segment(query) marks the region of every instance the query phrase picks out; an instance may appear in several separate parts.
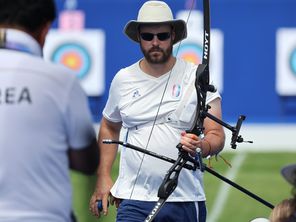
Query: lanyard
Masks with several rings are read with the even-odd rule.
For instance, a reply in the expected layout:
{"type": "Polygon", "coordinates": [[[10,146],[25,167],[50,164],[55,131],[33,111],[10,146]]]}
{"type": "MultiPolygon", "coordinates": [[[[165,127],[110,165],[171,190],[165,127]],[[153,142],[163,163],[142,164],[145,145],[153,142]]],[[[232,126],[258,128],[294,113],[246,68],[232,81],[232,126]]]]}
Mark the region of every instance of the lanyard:
{"type": "Polygon", "coordinates": [[[11,41],[7,40],[7,33],[5,29],[0,29],[0,49],[7,49],[19,51],[28,53],[33,54],[35,54],[29,47],[24,44],[16,42],[17,41],[11,41]]]}

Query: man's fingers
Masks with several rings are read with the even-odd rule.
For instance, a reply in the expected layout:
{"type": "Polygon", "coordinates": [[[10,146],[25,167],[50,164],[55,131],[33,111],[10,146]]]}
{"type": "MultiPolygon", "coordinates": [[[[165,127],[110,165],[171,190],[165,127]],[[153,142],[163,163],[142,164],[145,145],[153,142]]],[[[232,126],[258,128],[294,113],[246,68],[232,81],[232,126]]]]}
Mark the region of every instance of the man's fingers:
{"type": "Polygon", "coordinates": [[[108,196],[103,197],[103,200],[101,201],[102,205],[102,210],[104,215],[107,215],[108,213],[108,209],[109,205],[108,196]]]}
{"type": "Polygon", "coordinates": [[[113,205],[114,205],[115,201],[115,198],[111,195],[110,194],[109,201],[110,199],[110,204],[113,205]]]}
{"type": "Polygon", "coordinates": [[[100,217],[100,211],[98,209],[98,198],[97,196],[93,196],[91,199],[89,209],[92,213],[94,216],[99,217],[100,217]]]}
{"type": "Polygon", "coordinates": [[[118,208],[120,204],[121,200],[122,199],[117,199],[116,197],[115,201],[115,205],[117,209],[118,208]]]}

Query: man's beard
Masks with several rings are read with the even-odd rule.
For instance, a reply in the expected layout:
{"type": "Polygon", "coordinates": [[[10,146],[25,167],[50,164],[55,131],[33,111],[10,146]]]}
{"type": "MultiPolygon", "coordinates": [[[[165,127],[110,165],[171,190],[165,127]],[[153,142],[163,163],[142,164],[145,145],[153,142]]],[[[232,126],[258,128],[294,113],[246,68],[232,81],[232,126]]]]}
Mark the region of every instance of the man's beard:
{"type": "Polygon", "coordinates": [[[166,63],[169,59],[172,53],[173,46],[171,46],[165,50],[162,49],[158,47],[154,47],[149,50],[144,50],[141,44],[141,49],[144,56],[147,61],[152,64],[162,64],[166,63]],[[162,54],[157,56],[150,55],[154,52],[156,52],[162,54]]]}

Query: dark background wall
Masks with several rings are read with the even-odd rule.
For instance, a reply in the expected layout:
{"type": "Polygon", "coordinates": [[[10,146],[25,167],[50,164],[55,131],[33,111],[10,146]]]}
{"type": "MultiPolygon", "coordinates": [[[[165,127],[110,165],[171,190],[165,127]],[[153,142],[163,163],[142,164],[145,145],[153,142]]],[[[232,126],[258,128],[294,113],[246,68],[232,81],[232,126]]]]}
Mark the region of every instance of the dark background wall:
{"type": "MultiPolygon", "coordinates": [[[[276,32],[279,27],[296,27],[296,17],[295,12],[296,0],[211,0],[211,26],[221,30],[224,35],[224,58],[223,106],[223,120],[234,122],[239,114],[247,115],[246,121],[250,123],[296,123],[296,96],[282,97],[277,94],[275,85],[276,77],[276,32]]],[[[106,38],[105,55],[106,59],[105,70],[105,94],[99,97],[89,97],[89,102],[95,123],[101,119],[101,113],[108,96],[108,91],[112,78],[120,68],[125,67],[138,60],[142,56],[137,44],[130,41],[123,33],[123,27],[130,19],[136,19],[138,10],[145,1],[141,0],[79,0],[77,9],[86,11],[86,28],[97,28],[105,30],[106,38]]],[[[183,0],[167,0],[174,13],[185,8],[189,1],[183,0]]],[[[64,10],[64,1],[56,0],[59,10],[64,10]]],[[[195,9],[202,9],[202,1],[198,0],[195,9]]],[[[57,22],[53,25],[57,27],[57,22]]]]}

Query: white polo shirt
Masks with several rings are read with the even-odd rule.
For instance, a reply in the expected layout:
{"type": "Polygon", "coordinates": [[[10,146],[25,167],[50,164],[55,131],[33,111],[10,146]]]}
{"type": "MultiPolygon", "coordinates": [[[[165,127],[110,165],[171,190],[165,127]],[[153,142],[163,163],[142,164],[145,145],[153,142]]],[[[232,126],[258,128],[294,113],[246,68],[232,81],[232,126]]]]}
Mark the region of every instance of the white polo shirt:
{"type": "MultiPolygon", "coordinates": [[[[153,152],[176,159],[178,155],[178,150],[175,146],[179,143],[181,132],[190,128],[193,121],[196,107],[196,90],[189,87],[194,83],[196,66],[191,63],[178,59],[171,72],[165,74],[158,78],[155,78],[143,72],[139,66],[139,62],[119,71],[113,80],[111,86],[108,101],[103,112],[104,117],[113,122],[118,122],[122,121],[124,127],[121,135],[127,138],[128,143],[144,148],[148,145],[147,149],[153,152]],[[176,110],[185,97],[189,97],[178,115],[176,115],[176,110]],[[150,139],[149,138],[152,126],[157,112],[158,112],[158,119],[150,139]],[[164,91],[165,91],[164,97],[161,105],[158,111],[160,101],[164,91]],[[193,90],[188,95],[187,90],[193,90]]],[[[111,191],[115,197],[126,199],[132,199],[150,201],[156,201],[158,189],[167,171],[172,165],[172,164],[147,155],[143,156],[144,154],[122,146],[119,176],[111,191]]],[[[202,178],[202,173],[198,170],[194,172],[186,169],[182,169],[177,188],[169,198],[168,201],[200,201],[205,200],[202,178]]],[[[208,93],[207,100],[208,103],[216,98],[220,97],[217,92],[215,93],[208,93]]]]}
{"type": "Polygon", "coordinates": [[[9,49],[0,49],[0,124],[1,128],[0,139],[0,221],[19,222],[69,222],[72,203],[71,194],[71,185],[69,175],[69,164],[67,152],[69,148],[80,149],[87,146],[95,136],[90,113],[88,108],[87,99],[76,78],[65,68],[45,62],[41,57],[41,49],[35,40],[25,33],[14,30],[7,30],[7,40],[9,49]]]}

